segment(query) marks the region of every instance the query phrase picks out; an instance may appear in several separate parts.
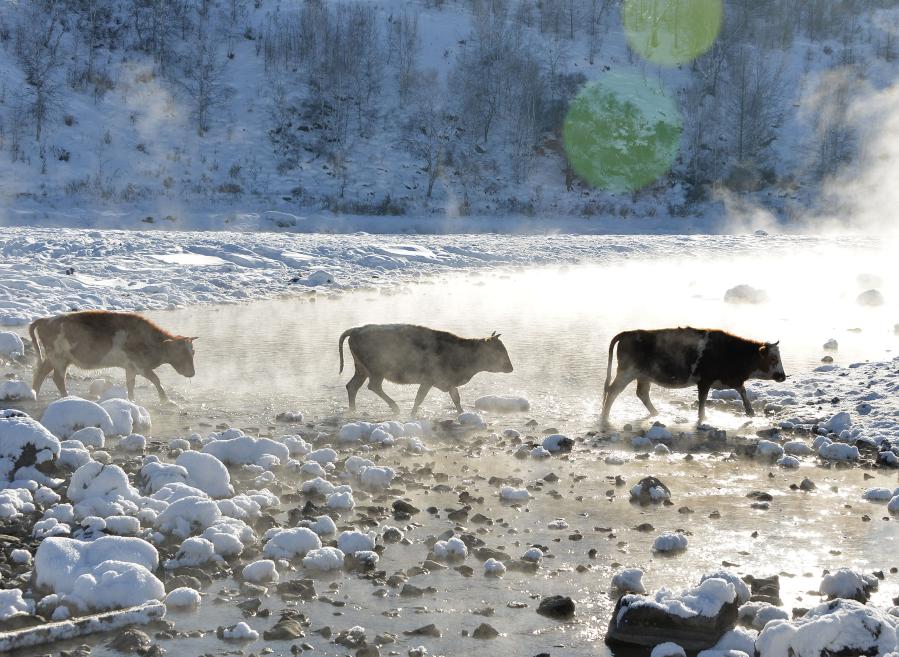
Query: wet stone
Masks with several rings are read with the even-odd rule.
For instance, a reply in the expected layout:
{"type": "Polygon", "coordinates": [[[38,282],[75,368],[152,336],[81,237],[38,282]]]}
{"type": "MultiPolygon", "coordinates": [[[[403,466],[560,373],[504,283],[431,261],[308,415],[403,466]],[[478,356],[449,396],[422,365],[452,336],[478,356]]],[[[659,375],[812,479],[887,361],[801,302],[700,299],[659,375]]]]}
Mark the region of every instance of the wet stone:
{"type": "Polygon", "coordinates": [[[559,619],[567,619],[572,617],[575,612],[575,604],[571,598],[566,596],[553,595],[542,599],[538,606],[537,613],[550,618],[559,619]]]}
{"type": "Polygon", "coordinates": [[[129,628],[118,635],[107,644],[111,649],[124,653],[142,653],[148,650],[151,644],[150,636],[140,630],[133,628],[129,628]]]}
{"type": "Polygon", "coordinates": [[[499,636],[499,632],[488,623],[482,623],[472,633],[473,638],[478,639],[487,640],[495,638],[499,636]]]}

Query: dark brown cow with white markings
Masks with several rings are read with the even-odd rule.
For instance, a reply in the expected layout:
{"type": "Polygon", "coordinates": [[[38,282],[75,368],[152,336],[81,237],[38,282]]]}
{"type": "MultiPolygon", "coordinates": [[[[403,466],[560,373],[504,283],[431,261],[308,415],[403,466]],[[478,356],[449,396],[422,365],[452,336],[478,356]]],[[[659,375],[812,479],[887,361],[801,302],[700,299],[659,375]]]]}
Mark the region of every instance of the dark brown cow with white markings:
{"type": "Polygon", "coordinates": [[[696,385],[698,389],[700,423],[705,419],[705,402],[710,389],[732,388],[740,394],[747,415],[754,416],[744,385],[749,378],[767,379],[781,382],[786,379],[777,342],[769,343],[745,339],[720,330],[686,328],[626,331],[615,336],[609,345],[607,375],[604,388],[602,422],[607,423],[612,405],[619,394],[633,381],[637,381],[636,394],[653,416],[658,413],[649,396],[650,385],[654,383],[666,388],[680,388],[696,385]],[[617,343],[618,365],[615,380],[610,382],[613,352],[617,343]]]}
{"type": "Polygon", "coordinates": [[[368,387],[386,402],[394,413],[399,411],[397,404],[382,389],[383,380],[403,384],[420,384],[412,411],[414,416],[432,386],[448,393],[458,411],[463,412],[458,387],[465,384],[480,371],[512,373],[513,367],[505,347],[496,333],[487,338],[469,339],[459,337],[451,333],[414,325],[394,324],[389,325],[367,325],[350,329],[344,332],[339,338],[340,372],[344,371],[343,344],[347,339],[355,365],[355,372],[347,386],[350,411],[355,410],[355,397],[365,380],[369,379],[368,387]]]}
{"type": "Polygon", "coordinates": [[[173,335],[137,314],[102,311],[79,311],[36,320],[28,328],[37,357],[32,388],[37,393],[46,377],[51,374],[60,394],[67,396],[65,380],[66,370],[71,365],[88,370],[118,367],[125,368],[128,397],[133,400],[136,375],[140,374],[154,384],[162,401],[167,401],[167,396],[154,369],[165,363],[171,364],[178,373],[189,378],[195,375],[193,342],[196,338],[173,335]]]}

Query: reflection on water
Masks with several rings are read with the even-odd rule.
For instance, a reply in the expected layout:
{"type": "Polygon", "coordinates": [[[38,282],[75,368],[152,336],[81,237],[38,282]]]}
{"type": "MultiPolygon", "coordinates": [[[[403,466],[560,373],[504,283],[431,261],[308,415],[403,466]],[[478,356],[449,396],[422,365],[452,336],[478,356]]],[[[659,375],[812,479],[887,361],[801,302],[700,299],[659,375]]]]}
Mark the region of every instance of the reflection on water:
{"type": "MultiPolygon", "coordinates": [[[[351,358],[344,375],[338,375],[337,338],[345,328],[368,323],[405,322],[422,324],[472,337],[501,332],[516,369],[511,375],[480,373],[463,391],[463,404],[472,405],[476,397],[486,393],[523,395],[531,401],[533,415],[565,425],[590,426],[595,422],[606,367],[608,342],[620,330],[685,325],[723,328],[747,337],[780,342],[788,375],[809,371],[820,364],[824,342],[835,337],[840,347],[833,355],[838,363],[881,358],[897,346],[893,326],[899,317],[893,299],[899,290],[894,270],[879,252],[820,251],[763,253],[727,260],[694,262],[681,260],[627,261],[615,266],[578,266],[475,275],[461,274],[424,282],[402,290],[362,291],[314,296],[299,296],[232,306],[195,308],[152,314],[163,324],[188,335],[198,335],[197,377],[188,384],[164,367],[166,379],[194,399],[205,397],[235,403],[260,402],[311,411],[339,412],[346,407],[345,383],[352,374],[351,358]],[[768,301],[757,305],[724,303],[726,290],[747,283],[766,292],[768,301]],[[862,307],[855,301],[859,293],[875,285],[888,301],[882,307],[862,307]]],[[[612,417],[622,422],[640,419],[645,411],[630,390],[619,398],[612,417]]],[[[652,389],[664,418],[685,411],[666,402],[674,400],[693,401],[694,390],[669,391],[652,389]]],[[[364,387],[359,396],[359,410],[381,416],[387,407],[364,387]]],[[[386,389],[408,412],[416,387],[386,384],[386,389]]],[[[424,408],[427,414],[449,410],[448,396],[433,390],[424,408]]],[[[728,418],[712,415],[712,421],[728,426],[728,418]]]]}

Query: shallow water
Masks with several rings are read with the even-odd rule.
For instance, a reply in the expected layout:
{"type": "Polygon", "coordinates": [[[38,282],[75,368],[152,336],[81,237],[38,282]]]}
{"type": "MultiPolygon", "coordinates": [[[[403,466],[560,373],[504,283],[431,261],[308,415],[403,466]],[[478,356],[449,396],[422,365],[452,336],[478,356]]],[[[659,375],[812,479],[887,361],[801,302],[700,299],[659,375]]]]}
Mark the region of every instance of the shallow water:
{"type": "MultiPolygon", "coordinates": [[[[382,647],[381,654],[406,654],[410,647],[425,645],[431,655],[496,654],[608,655],[602,641],[614,603],[607,586],[619,567],[642,567],[647,590],[694,586],[702,573],[722,568],[757,576],[780,574],[784,609],[814,606],[823,570],[844,567],[887,573],[873,601],[884,606],[899,593],[899,577],[888,570],[899,565],[899,533],[884,506],[860,500],[865,487],[898,485],[895,472],[875,471],[869,481],[861,468],[820,468],[806,463],[796,472],[743,459],[727,459],[730,450],[687,458],[683,452],[640,459],[625,445],[584,435],[596,425],[609,338],[622,329],[692,324],[725,328],[745,336],[780,341],[788,374],[808,372],[820,364],[824,340],[838,339],[837,363],[881,358],[897,347],[895,303],[874,309],[857,306],[855,296],[867,287],[858,275],[881,276],[878,287],[889,300],[899,289],[887,259],[874,249],[856,251],[825,243],[812,252],[761,251],[721,261],[650,259],[605,266],[576,266],[447,276],[405,288],[298,296],[240,305],[194,308],[150,314],[165,326],[186,335],[197,335],[197,377],[188,382],[163,367],[163,382],[178,392],[180,408],[158,407],[152,387],[140,387],[137,400],[151,408],[156,441],[226,423],[260,435],[322,431],[345,410],[347,370],[338,375],[337,338],[346,327],[375,322],[416,322],[476,337],[500,331],[516,368],[512,375],[480,374],[461,391],[467,407],[481,394],[518,394],[530,399],[531,411],[516,416],[487,416],[496,432],[511,426],[539,441],[552,426],[580,439],[572,454],[541,461],[513,459],[513,446],[480,431],[458,441],[434,440],[425,456],[405,456],[393,449],[366,455],[401,472],[392,494],[357,499],[357,510],[342,515],[337,527],[361,526],[368,507],[388,506],[400,495],[422,509],[437,507],[437,515],[423,511],[404,524],[368,511],[381,525],[401,525],[413,545],[388,545],[377,568],[389,574],[420,564],[428,555],[423,540],[461,525],[446,518],[448,509],[459,509],[461,492],[485,499],[469,511],[490,517],[492,524],[460,523],[490,546],[517,558],[531,545],[547,546],[548,554],[536,575],[509,571],[503,578],[486,578],[477,556],[465,560],[475,573],[467,578],[451,568],[410,578],[409,583],[438,590],[415,599],[351,573],[317,578],[316,590],[338,604],[318,600],[298,605],[311,621],[310,629],[365,627],[369,640],[383,631],[398,634],[398,643],[382,647]],[[658,475],[671,487],[673,506],[638,507],[628,501],[627,488],[643,476],[658,475]],[[567,594],[578,604],[576,618],[565,624],[534,613],[541,596],[567,594]],[[681,529],[688,533],[688,551],[670,558],[653,554],[649,546],[660,532],[681,529]],[[491,477],[514,478],[531,489],[532,500],[521,507],[501,503],[491,477]],[[743,282],[767,290],[769,303],[740,307],[723,302],[724,291],[743,282]],[[304,411],[316,428],[278,424],[274,415],[290,408],[304,411]],[[502,634],[490,643],[462,636],[486,621],[502,634]],[[751,509],[747,492],[766,490],[775,497],[768,511],[751,509]],[[433,623],[443,632],[440,638],[403,636],[402,632],[433,623]],[[814,492],[790,491],[805,475],[817,482],[814,492]],[[550,530],[547,523],[565,517],[568,529],[550,530]],[[627,459],[623,465],[606,465],[610,453],[627,459]],[[627,486],[614,486],[614,475],[625,477],[627,486]],[[435,475],[415,474],[427,463],[435,475]],[[635,530],[642,523],[652,523],[652,532],[635,530]],[[552,484],[542,480],[550,472],[560,477],[552,484]],[[492,607],[489,618],[472,612],[492,607]]],[[[271,618],[247,617],[234,605],[246,598],[219,594],[238,585],[231,579],[213,582],[199,611],[169,613],[178,631],[206,631],[204,638],[160,641],[170,655],[272,650],[287,655],[293,643],[309,642],[318,654],[343,655],[351,652],[311,632],[298,641],[224,644],[215,638],[215,628],[244,620],[260,632],[274,624],[280,611],[294,605],[273,594],[262,601],[271,618]]],[[[664,422],[693,417],[692,392],[652,389],[664,422]]],[[[619,398],[612,419],[620,425],[646,415],[630,389],[619,398]]],[[[363,387],[359,396],[360,417],[386,419],[386,405],[363,387]]],[[[448,397],[432,391],[422,411],[425,418],[451,417],[448,397]]],[[[746,419],[720,406],[710,415],[714,425],[740,428],[746,419]]],[[[386,384],[384,389],[408,411],[416,389],[386,384]]],[[[284,495],[300,485],[286,473],[280,473],[284,495]]],[[[48,386],[34,412],[55,397],[48,386]]],[[[282,572],[282,579],[308,576],[301,569],[282,572]]],[[[87,380],[73,381],[74,391],[83,393],[87,380]]],[[[768,427],[760,417],[746,431],[768,427]]],[[[101,643],[94,655],[114,654],[101,643]]],[[[288,503],[277,517],[285,523],[288,503]]]]}

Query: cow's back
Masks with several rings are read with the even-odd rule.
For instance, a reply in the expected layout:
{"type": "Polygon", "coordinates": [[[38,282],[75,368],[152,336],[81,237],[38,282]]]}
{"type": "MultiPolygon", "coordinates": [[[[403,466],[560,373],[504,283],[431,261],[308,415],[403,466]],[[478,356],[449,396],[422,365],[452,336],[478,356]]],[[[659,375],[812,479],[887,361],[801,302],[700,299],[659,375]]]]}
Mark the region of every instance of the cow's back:
{"type": "Polygon", "coordinates": [[[80,311],[47,318],[38,328],[38,334],[48,355],[69,361],[81,368],[121,367],[134,365],[137,361],[150,363],[161,357],[161,331],[147,320],[135,314],[98,311],[80,311]]]}
{"type": "Polygon", "coordinates": [[[387,324],[383,325],[366,325],[353,329],[348,338],[350,349],[356,359],[374,376],[381,377],[396,383],[420,383],[438,378],[453,366],[453,354],[463,340],[453,334],[420,326],[404,324],[387,324]]]}

